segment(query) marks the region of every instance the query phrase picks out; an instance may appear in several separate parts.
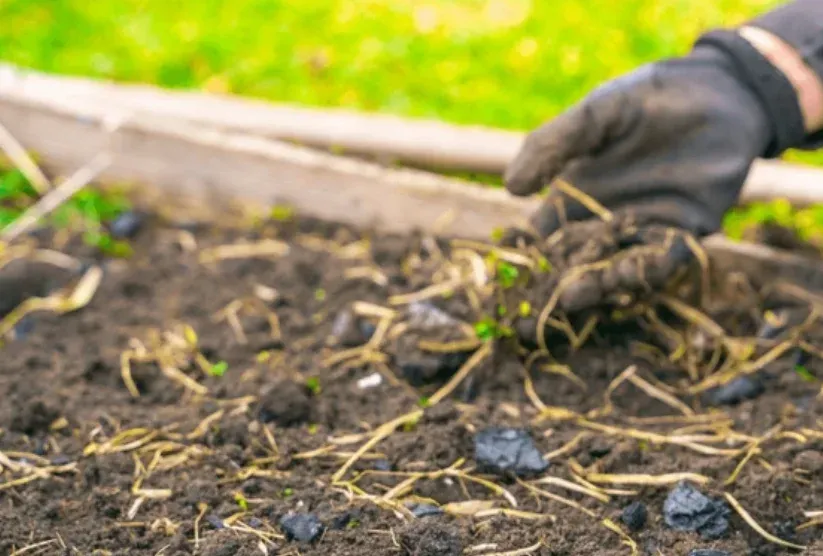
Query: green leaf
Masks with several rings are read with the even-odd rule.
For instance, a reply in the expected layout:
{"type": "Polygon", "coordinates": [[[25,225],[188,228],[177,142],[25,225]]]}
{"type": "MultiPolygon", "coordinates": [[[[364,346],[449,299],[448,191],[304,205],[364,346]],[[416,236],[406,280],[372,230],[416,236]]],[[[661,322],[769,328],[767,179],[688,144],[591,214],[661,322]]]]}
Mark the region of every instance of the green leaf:
{"type": "Polygon", "coordinates": [[[224,376],[228,369],[228,363],[224,361],[219,361],[221,362],[216,363],[209,368],[209,373],[211,376],[220,377],[224,376]]]}
{"type": "Polygon", "coordinates": [[[305,382],[308,389],[315,395],[320,393],[321,387],[319,379],[315,377],[308,377],[305,382]]]}
{"type": "Polygon", "coordinates": [[[817,378],[808,368],[803,365],[795,365],[794,370],[804,381],[811,382],[816,382],[817,378]]]}

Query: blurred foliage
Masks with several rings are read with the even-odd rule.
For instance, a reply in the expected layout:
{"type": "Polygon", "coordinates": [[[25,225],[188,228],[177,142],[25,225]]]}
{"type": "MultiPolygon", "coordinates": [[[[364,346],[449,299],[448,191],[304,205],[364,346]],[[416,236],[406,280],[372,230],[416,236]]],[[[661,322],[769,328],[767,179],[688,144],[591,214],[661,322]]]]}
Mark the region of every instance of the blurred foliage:
{"type": "MultiPolygon", "coordinates": [[[[60,229],[70,230],[81,234],[85,243],[98,249],[109,256],[126,257],[131,254],[131,248],[127,242],[115,239],[108,233],[106,225],[130,208],[126,196],[120,191],[110,188],[105,191],[93,188],[86,188],[73,196],[70,200],[59,207],[41,223],[60,229]]],[[[0,229],[9,224],[39,199],[37,192],[20,171],[11,167],[5,162],[0,162],[0,229]]]]}
{"type": "MultiPolygon", "coordinates": [[[[530,129],[574,103],[600,83],[650,61],[684,53],[700,32],[715,26],[737,24],[776,5],[780,0],[561,0],[300,0],[117,0],[1,0],[0,5],[0,57],[17,64],[51,72],[92,76],[120,81],[153,83],[172,88],[189,88],[319,106],[334,106],[522,130],[530,129]]],[[[823,165],[821,154],[789,154],[791,159],[823,165]]],[[[730,227],[745,219],[739,211],[729,217],[730,227]]],[[[763,216],[765,208],[747,213],[752,217],[763,216]]]]}

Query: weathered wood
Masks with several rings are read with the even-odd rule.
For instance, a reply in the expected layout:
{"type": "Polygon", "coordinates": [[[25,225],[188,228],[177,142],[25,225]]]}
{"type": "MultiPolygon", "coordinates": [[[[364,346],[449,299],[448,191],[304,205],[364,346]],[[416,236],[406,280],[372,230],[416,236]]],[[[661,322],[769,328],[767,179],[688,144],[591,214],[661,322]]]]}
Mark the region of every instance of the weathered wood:
{"type": "MultiPolygon", "coordinates": [[[[102,152],[110,152],[113,161],[101,177],[102,181],[134,182],[158,188],[170,197],[206,199],[216,206],[232,198],[263,204],[288,203],[304,214],[394,232],[437,228],[443,234],[486,239],[494,229],[521,223],[537,206],[538,200],[513,198],[500,190],[484,188],[421,171],[393,169],[288,144],[262,136],[258,127],[244,132],[261,106],[249,108],[247,119],[236,125],[195,116],[191,107],[203,108],[192,95],[189,109],[183,110],[178,100],[158,103],[156,111],[145,98],[138,107],[123,100],[136,92],[120,93],[120,86],[31,74],[0,72],[0,121],[27,148],[37,152],[51,171],[67,176],[102,152]],[[183,117],[175,115],[179,107],[183,117]]],[[[733,243],[717,235],[705,241],[718,268],[778,276],[803,285],[823,288],[823,265],[803,257],[760,246],[733,243]]],[[[750,191],[766,193],[768,184],[784,183],[797,199],[823,200],[819,170],[780,170],[785,167],[771,164],[762,184],[750,181],[750,191]]],[[[182,98],[169,93],[150,90],[151,96],[182,98]]]]}
{"type": "MultiPolygon", "coordinates": [[[[348,153],[401,162],[421,167],[469,171],[501,175],[520,147],[525,134],[474,126],[457,126],[430,120],[411,120],[383,114],[365,114],[336,109],[316,109],[275,104],[229,96],[187,91],[170,91],[146,85],[124,85],[74,77],[58,77],[0,64],[0,95],[22,97],[51,106],[82,104],[105,106],[108,111],[138,119],[144,117],[171,118],[226,131],[296,142],[309,147],[341,148],[348,153]]],[[[742,201],[762,200],[783,197],[800,204],[823,201],[823,170],[779,161],[757,160],[742,192],[742,201]]]]}

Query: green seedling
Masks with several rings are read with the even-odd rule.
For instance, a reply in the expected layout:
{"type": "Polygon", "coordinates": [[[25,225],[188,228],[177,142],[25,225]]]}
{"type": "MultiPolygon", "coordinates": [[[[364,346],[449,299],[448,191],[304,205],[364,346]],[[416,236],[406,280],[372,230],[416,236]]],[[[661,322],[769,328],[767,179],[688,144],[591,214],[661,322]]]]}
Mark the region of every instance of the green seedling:
{"type": "Polygon", "coordinates": [[[228,363],[224,361],[219,362],[214,364],[210,367],[208,372],[211,376],[218,377],[223,377],[228,369],[228,363]]]}
{"type": "Polygon", "coordinates": [[[815,382],[816,378],[814,374],[806,367],[803,365],[795,365],[794,370],[804,381],[811,382],[815,382]]]}
{"type": "Polygon", "coordinates": [[[291,206],[285,205],[275,205],[271,210],[270,216],[274,220],[280,222],[287,222],[293,220],[295,216],[295,210],[291,206]]]}
{"type": "Polygon", "coordinates": [[[512,335],[511,329],[500,324],[490,317],[487,317],[475,323],[474,330],[477,337],[484,342],[491,341],[498,338],[508,337],[512,335]]]}
{"type": "Polygon", "coordinates": [[[307,388],[314,394],[316,395],[320,393],[321,389],[320,383],[318,378],[314,377],[307,378],[305,383],[307,388]]]}
{"type": "Polygon", "coordinates": [[[546,273],[551,272],[553,267],[549,261],[546,257],[540,256],[537,261],[538,269],[541,272],[546,273]]]}
{"type": "Polygon", "coordinates": [[[130,258],[133,254],[133,250],[131,246],[128,242],[114,239],[108,234],[95,231],[88,231],[83,235],[84,243],[90,246],[95,247],[103,254],[116,258],[130,258]]]}
{"type": "Polygon", "coordinates": [[[522,301],[519,305],[518,312],[521,317],[526,318],[530,316],[532,312],[531,304],[527,301],[522,301]]]}
{"type": "Polygon", "coordinates": [[[497,280],[504,289],[512,287],[520,275],[518,268],[511,264],[503,261],[498,261],[497,266],[497,280]]]}
{"type": "Polygon", "coordinates": [[[249,507],[248,502],[244,495],[239,492],[234,492],[234,499],[238,506],[244,511],[248,511],[249,507]]]}
{"type": "Polygon", "coordinates": [[[294,495],[294,492],[292,488],[288,487],[287,487],[283,489],[282,493],[282,497],[286,498],[290,497],[294,495]]]}
{"type": "Polygon", "coordinates": [[[494,243],[499,243],[502,241],[505,232],[503,228],[497,227],[492,230],[491,234],[491,238],[494,243]]]}
{"type": "Polygon", "coordinates": [[[321,302],[325,300],[327,296],[327,292],[323,289],[321,288],[316,290],[315,289],[314,296],[315,300],[321,302]]]}
{"type": "Polygon", "coordinates": [[[318,430],[318,425],[316,424],[311,424],[307,426],[308,434],[313,435],[317,434],[318,430]]]}
{"type": "Polygon", "coordinates": [[[346,525],[346,529],[352,530],[358,528],[360,525],[360,521],[356,519],[351,519],[346,525]]]}
{"type": "Polygon", "coordinates": [[[422,408],[426,408],[430,406],[430,401],[428,397],[423,396],[418,399],[418,406],[422,408]]]}

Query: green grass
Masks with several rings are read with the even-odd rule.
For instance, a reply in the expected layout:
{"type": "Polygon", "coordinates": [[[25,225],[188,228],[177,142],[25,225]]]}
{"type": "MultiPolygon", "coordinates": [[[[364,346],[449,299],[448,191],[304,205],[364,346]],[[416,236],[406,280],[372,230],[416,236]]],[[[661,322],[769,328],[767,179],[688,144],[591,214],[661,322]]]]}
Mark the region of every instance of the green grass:
{"type": "MultiPolygon", "coordinates": [[[[93,246],[108,255],[118,257],[127,257],[131,255],[131,249],[128,242],[115,239],[106,231],[106,225],[131,207],[123,192],[112,189],[103,190],[92,188],[86,188],[75,195],[46,218],[44,223],[59,229],[67,230],[80,234],[86,244],[93,246]]],[[[4,161],[0,166],[0,230],[12,222],[38,199],[38,194],[20,171],[9,166],[4,161]]]]}
{"type": "MultiPolygon", "coordinates": [[[[737,24],[778,4],[779,0],[459,0],[180,0],[3,0],[0,5],[0,57],[15,64],[52,72],[85,75],[122,81],[154,83],[166,87],[210,90],[307,105],[341,107],[521,130],[530,129],[577,101],[596,85],[649,61],[686,52],[699,33],[713,26],[737,24]]],[[[790,157],[823,166],[820,154],[790,157]]]]}

